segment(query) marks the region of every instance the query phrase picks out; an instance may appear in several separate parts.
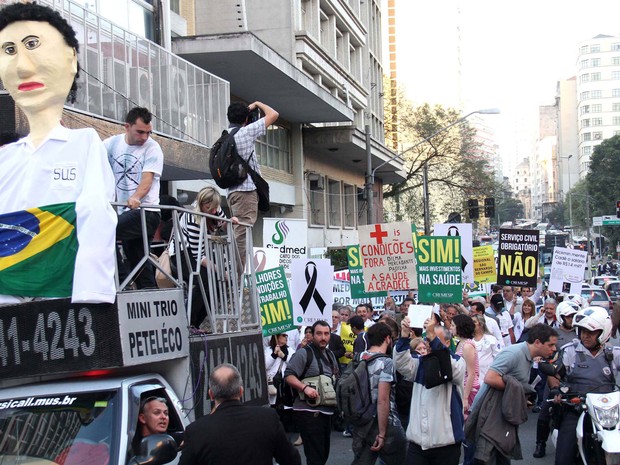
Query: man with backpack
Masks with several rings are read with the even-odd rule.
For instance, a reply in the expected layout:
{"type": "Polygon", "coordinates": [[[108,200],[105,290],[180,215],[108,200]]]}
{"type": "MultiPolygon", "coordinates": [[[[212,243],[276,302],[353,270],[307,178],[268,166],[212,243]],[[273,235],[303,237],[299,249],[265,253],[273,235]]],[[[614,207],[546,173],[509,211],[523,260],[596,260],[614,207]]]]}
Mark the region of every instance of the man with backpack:
{"type": "Polygon", "coordinates": [[[352,405],[357,399],[356,412],[369,411],[365,418],[353,418],[362,415],[353,413],[348,419],[353,425],[352,431],[354,459],[352,465],[374,464],[379,456],[385,465],[402,465],[406,455],[406,441],[405,434],[396,410],[394,385],[395,375],[393,361],[387,354],[391,352],[392,345],[391,328],[384,324],[376,324],[369,328],[367,334],[370,347],[355,358],[343,375],[337,386],[337,397],[346,421],[348,412],[345,403],[352,405]],[[342,387],[347,384],[346,378],[359,387],[360,392],[355,393],[355,389],[345,391],[342,387]],[[344,392],[348,392],[348,399],[344,392]]]}
{"type": "Polygon", "coordinates": [[[333,353],[329,350],[328,345],[330,337],[330,326],[326,321],[318,320],[312,326],[312,342],[296,352],[288,362],[284,375],[286,383],[299,393],[293,404],[293,420],[301,435],[307,465],[324,465],[329,457],[330,448],[331,420],[336,410],[335,393],[332,387],[330,391],[323,381],[332,380],[339,375],[338,363],[333,353]]]}
{"type": "MultiPolygon", "coordinates": [[[[236,130],[233,136],[239,156],[246,161],[253,170],[260,174],[260,169],[255,151],[255,142],[261,136],[265,135],[268,127],[278,120],[279,113],[264,103],[256,101],[248,106],[241,102],[234,102],[229,105],[227,112],[227,116],[229,123],[229,132],[236,130]],[[252,122],[252,115],[260,109],[265,116],[252,122]]],[[[233,216],[237,217],[240,224],[233,226],[241,261],[241,270],[245,269],[246,257],[246,225],[253,226],[257,220],[258,208],[258,196],[255,185],[250,175],[242,183],[228,188],[227,193],[227,199],[233,216]]]]}

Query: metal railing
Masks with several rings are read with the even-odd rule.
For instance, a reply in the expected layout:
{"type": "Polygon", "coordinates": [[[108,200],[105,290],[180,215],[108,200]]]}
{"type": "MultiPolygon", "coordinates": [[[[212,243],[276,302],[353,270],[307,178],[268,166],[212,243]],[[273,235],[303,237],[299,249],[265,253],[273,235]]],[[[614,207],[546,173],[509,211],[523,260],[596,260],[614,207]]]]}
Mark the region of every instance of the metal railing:
{"type": "MultiPolygon", "coordinates": [[[[131,269],[126,277],[120,283],[117,263],[116,278],[117,292],[153,292],[152,289],[136,291],[133,284],[139,273],[149,271],[145,264],[150,262],[155,270],[159,270],[170,280],[170,285],[185,290],[188,323],[192,317],[191,312],[195,305],[205,305],[206,317],[197,329],[207,333],[219,334],[260,328],[260,316],[255,277],[252,271],[253,249],[251,226],[242,224],[238,226],[247,228],[245,270],[242,270],[240,258],[231,220],[179,207],[163,205],[155,206],[144,205],[140,207],[144,257],[131,269]],[[165,240],[155,241],[149,245],[146,224],[146,210],[156,208],[169,211],[171,216],[172,229],[169,242],[165,240]],[[198,257],[194,260],[189,249],[188,241],[181,225],[181,215],[192,215],[199,219],[198,257]],[[169,273],[159,263],[158,258],[167,247],[174,252],[170,259],[173,271],[169,273]],[[222,222],[224,226],[215,233],[208,233],[207,220],[222,222]]],[[[112,204],[119,207],[123,204],[112,204]]]]}

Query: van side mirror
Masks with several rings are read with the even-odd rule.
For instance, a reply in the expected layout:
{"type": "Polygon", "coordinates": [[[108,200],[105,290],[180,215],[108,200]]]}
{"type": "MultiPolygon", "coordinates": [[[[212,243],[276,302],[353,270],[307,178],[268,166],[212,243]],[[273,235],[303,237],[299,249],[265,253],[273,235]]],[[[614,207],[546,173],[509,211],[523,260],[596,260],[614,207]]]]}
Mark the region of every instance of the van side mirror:
{"type": "Polygon", "coordinates": [[[133,457],[129,462],[130,465],[163,465],[172,461],[176,458],[178,449],[176,441],[169,434],[155,434],[144,437],[140,443],[140,450],[139,455],[133,457]]]}

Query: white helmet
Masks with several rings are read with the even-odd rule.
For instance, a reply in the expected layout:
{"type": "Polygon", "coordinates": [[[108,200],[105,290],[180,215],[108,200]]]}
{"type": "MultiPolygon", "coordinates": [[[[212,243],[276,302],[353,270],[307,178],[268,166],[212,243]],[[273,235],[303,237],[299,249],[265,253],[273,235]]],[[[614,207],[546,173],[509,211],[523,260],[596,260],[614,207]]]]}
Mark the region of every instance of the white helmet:
{"type": "Polygon", "coordinates": [[[601,345],[608,341],[610,337],[612,328],[612,323],[607,310],[598,306],[591,306],[579,311],[575,316],[573,322],[573,326],[576,327],[577,334],[579,337],[579,329],[583,328],[590,331],[595,331],[602,330],[602,332],[598,339],[598,341],[601,345]]]}
{"type": "Polygon", "coordinates": [[[564,296],[564,302],[568,301],[577,303],[582,309],[585,309],[588,305],[588,304],[587,300],[582,297],[581,295],[577,294],[568,294],[564,296]]]}
{"type": "Polygon", "coordinates": [[[573,316],[581,310],[580,306],[576,302],[572,301],[568,301],[564,300],[557,306],[556,313],[560,321],[560,323],[564,323],[564,318],[567,317],[573,316]]]}

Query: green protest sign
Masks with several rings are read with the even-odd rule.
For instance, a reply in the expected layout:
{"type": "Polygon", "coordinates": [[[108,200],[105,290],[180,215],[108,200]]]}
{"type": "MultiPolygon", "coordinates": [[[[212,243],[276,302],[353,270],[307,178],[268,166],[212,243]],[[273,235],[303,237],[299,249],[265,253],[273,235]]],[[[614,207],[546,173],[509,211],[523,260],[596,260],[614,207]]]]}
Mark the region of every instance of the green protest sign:
{"type": "Polygon", "coordinates": [[[350,277],[350,291],[352,299],[369,299],[373,297],[382,297],[387,296],[387,292],[384,291],[380,292],[366,292],[364,287],[363,270],[360,257],[359,245],[347,246],[347,251],[348,265],[350,277]]]}
{"type": "Polygon", "coordinates": [[[256,272],[256,279],[261,317],[261,321],[263,336],[268,336],[285,332],[294,328],[293,319],[293,308],[289,290],[285,274],[284,269],[281,265],[280,267],[259,272],[256,272]]]}
{"type": "Polygon", "coordinates": [[[418,236],[416,242],[416,250],[418,285],[418,301],[427,303],[460,302],[462,298],[462,284],[460,236],[439,237],[435,236],[418,236]]]}

